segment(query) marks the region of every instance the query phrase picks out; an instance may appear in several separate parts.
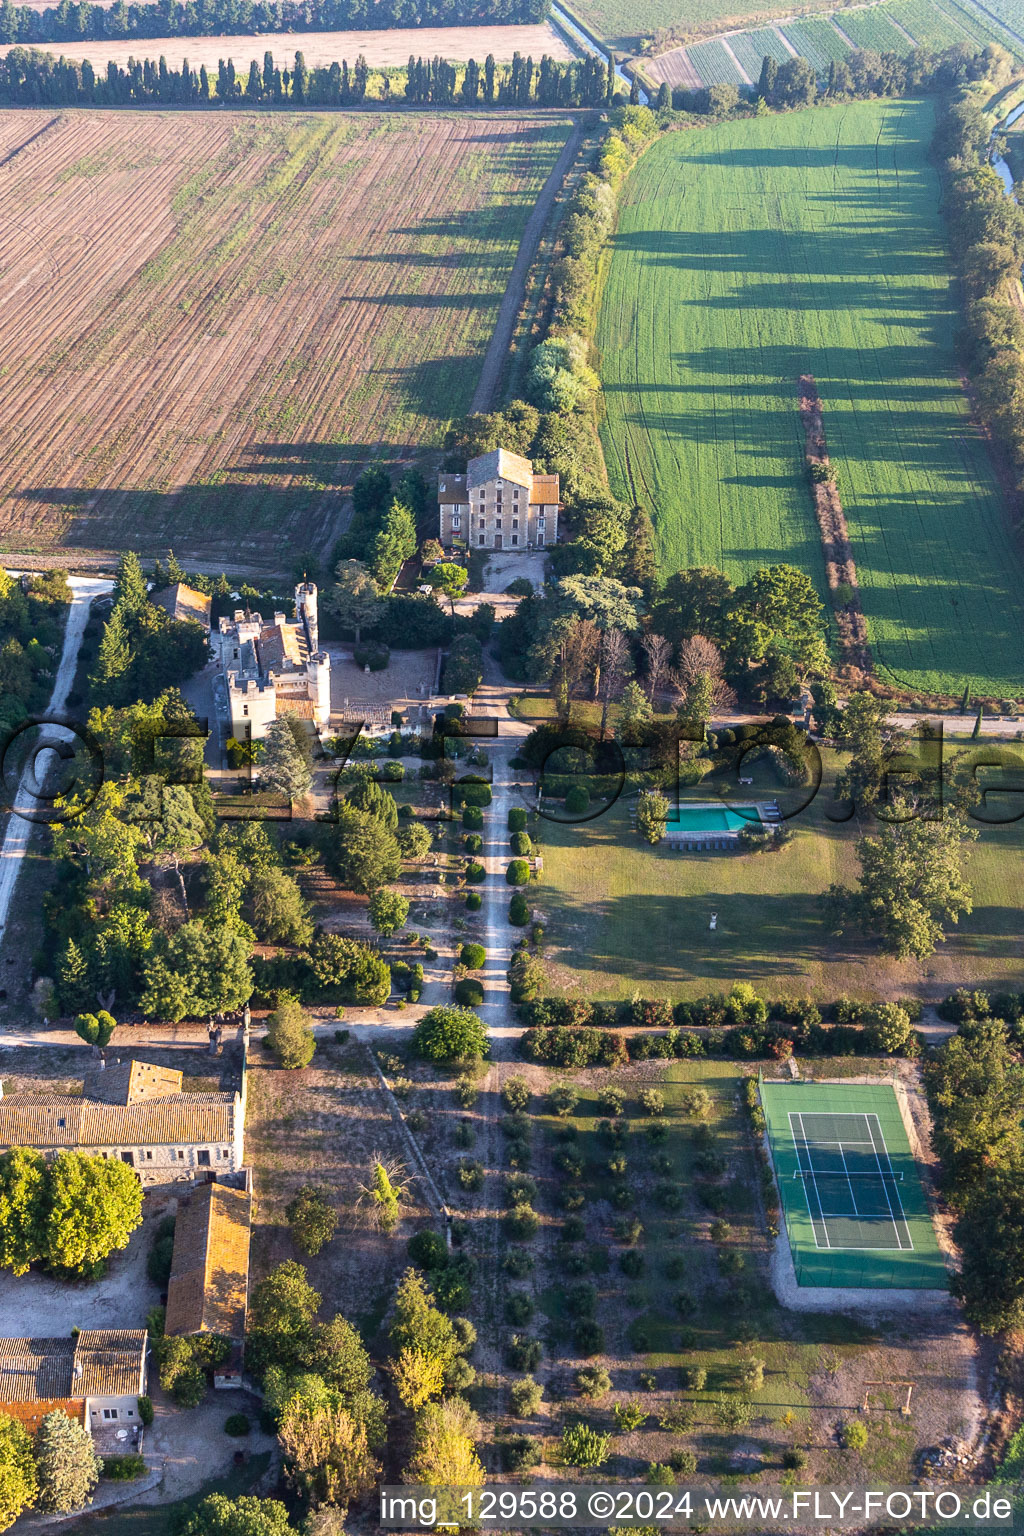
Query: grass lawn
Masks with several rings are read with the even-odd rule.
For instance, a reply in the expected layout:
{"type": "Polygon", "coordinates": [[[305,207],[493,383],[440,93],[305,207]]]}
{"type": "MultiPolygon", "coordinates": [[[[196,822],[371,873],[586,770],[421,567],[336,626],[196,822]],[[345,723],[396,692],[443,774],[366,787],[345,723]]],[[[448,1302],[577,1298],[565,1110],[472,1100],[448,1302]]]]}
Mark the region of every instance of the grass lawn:
{"type": "Polygon", "coordinates": [[[539,823],[544,869],[534,899],[546,923],[549,974],[556,989],[599,999],[626,999],[639,989],[644,995],[683,998],[726,989],[736,980],[748,980],[767,996],[813,995],[825,1002],[843,994],[863,997],[913,995],[935,999],[959,984],[1020,988],[1024,966],[1024,926],[1021,915],[1024,886],[1024,826],[984,827],[969,856],[975,906],[930,960],[901,962],[881,955],[873,945],[831,938],[825,925],[822,898],[832,881],[855,882],[858,867],[853,846],[861,832],[875,830],[875,821],[835,824],[825,816],[835,763],[826,757],[824,785],[809,809],[793,820],[794,840],[778,853],[757,856],[730,852],[681,853],[645,844],[630,826],[627,804],[620,800],[604,815],[583,824],[539,823]],[[708,927],[713,912],[719,914],[715,932],[708,927]]]}
{"type": "Polygon", "coordinates": [[[939,208],[939,185],[927,153],[935,119],[930,101],[871,101],[736,122],[705,131],[665,135],[644,155],[627,184],[596,328],[607,414],[601,433],[615,493],[652,509],[663,570],[713,563],[741,580],[760,564],[787,559],[824,584],[822,553],[807,486],[797,396],[798,375],[813,374],[822,402],[829,452],[838,469],[875,659],[881,672],[917,692],[959,690],[971,678],[977,689],[1014,697],[1024,675],[1024,638],[1013,614],[1022,566],[985,442],[972,425],[957,373],[952,339],[958,323],[939,208]]]}

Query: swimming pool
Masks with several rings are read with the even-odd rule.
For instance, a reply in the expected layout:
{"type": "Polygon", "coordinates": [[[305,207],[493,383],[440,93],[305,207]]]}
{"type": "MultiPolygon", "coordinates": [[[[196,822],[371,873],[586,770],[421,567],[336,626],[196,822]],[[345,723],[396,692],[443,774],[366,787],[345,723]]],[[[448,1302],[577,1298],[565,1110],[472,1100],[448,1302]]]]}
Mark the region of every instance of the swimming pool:
{"type": "Polygon", "coordinates": [[[756,805],[751,804],[732,808],[716,805],[680,806],[677,813],[669,816],[666,825],[666,832],[715,833],[737,833],[745,827],[760,825],[762,819],[756,805]]]}

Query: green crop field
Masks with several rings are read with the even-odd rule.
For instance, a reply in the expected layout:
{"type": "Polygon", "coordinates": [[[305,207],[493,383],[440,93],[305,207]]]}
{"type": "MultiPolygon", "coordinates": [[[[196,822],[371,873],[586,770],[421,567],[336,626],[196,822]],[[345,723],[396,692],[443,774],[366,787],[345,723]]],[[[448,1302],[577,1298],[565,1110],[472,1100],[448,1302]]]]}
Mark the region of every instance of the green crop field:
{"type": "Polygon", "coordinates": [[[1024,637],[1016,614],[1021,562],[985,441],[972,425],[957,373],[952,340],[958,321],[938,207],[939,185],[927,158],[934,111],[928,102],[868,102],[756,119],[659,139],[640,162],[626,188],[596,327],[607,413],[601,432],[614,491],[651,507],[663,571],[699,564],[718,564],[739,579],[767,560],[790,560],[823,583],[822,555],[805,476],[796,382],[802,372],[816,377],[830,454],[837,466],[877,667],[916,692],[959,690],[969,678],[978,689],[1015,697],[1024,679],[1024,637]]]}

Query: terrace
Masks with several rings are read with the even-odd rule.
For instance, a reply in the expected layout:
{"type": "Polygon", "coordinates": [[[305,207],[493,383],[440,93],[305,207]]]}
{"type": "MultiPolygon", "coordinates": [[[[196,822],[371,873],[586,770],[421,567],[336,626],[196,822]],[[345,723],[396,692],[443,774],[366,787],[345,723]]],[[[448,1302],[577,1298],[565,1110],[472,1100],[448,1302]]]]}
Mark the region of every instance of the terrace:
{"type": "Polygon", "coordinates": [[[682,804],[668,817],[663,841],[669,847],[677,850],[702,852],[711,849],[733,849],[738,846],[740,833],[746,828],[779,825],[782,816],[776,800],[729,806],[716,802],[682,804]]]}

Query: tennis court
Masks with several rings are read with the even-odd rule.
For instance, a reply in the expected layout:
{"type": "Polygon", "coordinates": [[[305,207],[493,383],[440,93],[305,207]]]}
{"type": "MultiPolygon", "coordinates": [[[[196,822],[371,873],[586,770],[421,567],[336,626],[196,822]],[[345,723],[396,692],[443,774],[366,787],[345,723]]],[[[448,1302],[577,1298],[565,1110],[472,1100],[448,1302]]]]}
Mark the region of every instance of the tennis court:
{"type": "Polygon", "coordinates": [[[893,1085],[796,1082],[761,1082],[761,1097],[796,1276],[800,1286],[931,1289],[947,1289],[947,1277],[893,1085]]]}

